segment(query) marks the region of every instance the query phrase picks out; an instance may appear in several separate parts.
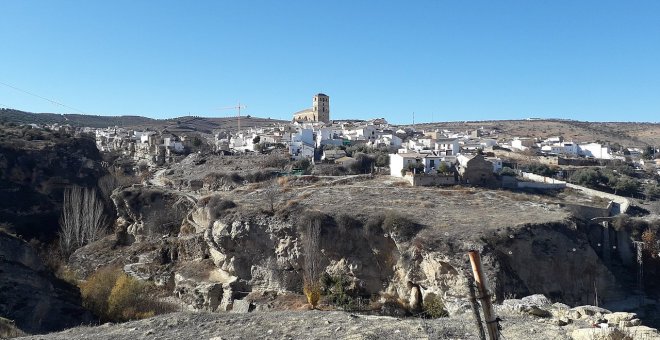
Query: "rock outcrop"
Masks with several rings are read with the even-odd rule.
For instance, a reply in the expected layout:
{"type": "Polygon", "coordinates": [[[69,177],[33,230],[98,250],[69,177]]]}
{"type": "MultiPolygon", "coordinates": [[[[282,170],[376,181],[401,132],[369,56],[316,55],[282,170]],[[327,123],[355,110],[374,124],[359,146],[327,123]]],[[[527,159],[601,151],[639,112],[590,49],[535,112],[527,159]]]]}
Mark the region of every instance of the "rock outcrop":
{"type": "Polygon", "coordinates": [[[70,327],[92,323],[95,319],[92,314],[81,306],[80,294],[78,288],[66,282],[56,278],[45,270],[39,258],[27,243],[13,236],[0,232],[0,316],[13,321],[16,327],[28,333],[41,333],[55,331],[70,327]]]}
{"type": "Polygon", "coordinates": [[[63,189],[68,186],[75,185],[90,187],[96,186],[98,180],[104,173],[101,164],[101,157],[93,139],[66,136],[58,133],[41,130],[0,126],[0,133],[4,134],[0,142],[0,202],[0,222],[8,222],[14,225],[18,234],[28,239],[36,237],[46,240],[53,238],[57,229],[63,198],[63,189]]]}

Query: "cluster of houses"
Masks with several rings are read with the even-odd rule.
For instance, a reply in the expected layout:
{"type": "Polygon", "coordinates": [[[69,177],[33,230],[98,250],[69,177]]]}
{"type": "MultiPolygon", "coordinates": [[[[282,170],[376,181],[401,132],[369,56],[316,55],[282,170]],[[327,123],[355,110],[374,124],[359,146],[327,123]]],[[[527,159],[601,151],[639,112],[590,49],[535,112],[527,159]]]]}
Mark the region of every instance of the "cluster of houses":
{"type": "Polygon", "coordinates": [[[190,140],[183,136],[180,137],[167,132],[145,131],[132,130],[116,127],[112,127],[104,129],[95,129],[94,132],[98,149],[105,152],[116,152],[132,158],[138,162],[143,161],[150,165],[160,165],[173,162],[182,157],[190,140]]]}
{"type": "MultiPolygon", "coordinates": [[[[503,160],[495,156],[494,149],[522,151],[532,149],[546,155],[578,159],[619,160],[627,161],[632,157],[640,162],[642,150],[633,148],[627,149],[627,158],[612,151],[609,146],[598,143],[580,143],[565,140],[561,137],[552,137],[544,140],[533,138],[515,138],[505,141],[497,138],[497,131],[487,131],[482,128],[463,132],[433,129],[429,130],[392,126],[384,119],[362,120],[330,120],[330,100],[327,95],[320,93],[313,96],[312,107],[294,113],[290,123],[264,127],[253,127],[233,132],[222,130],[207,137],[209,143],[219,152],[235,154],[250,152],[261,152],[276,148],[287,149],[291,160],[307,159],[313,162],[337,163],[344,165],[356,160],[347,156],[344,146],[363,146],[386,151],[390,154],[389,175],[406,178],[414,184],[445,184],[459,181],[464,183],[483,184],[492,181],[503,168],[503,160]]],[[[82,132],[95,135],[98,150],[116,152],[153,165],[161,165],[181,159],[190,148],[192,139],[166,132],[132,130],[116,127],[101,129],[83,128],[82,132]]],[[[54,126],[50,129],[61,129],[67,126],[54,126]]],[[[646,163],[657,166],[657,160],[646,163]]]]}
{"type": "Polygon", "coordinates": [[[524,151],[533,148],[538,148],[543,153],[547,154],[562,155],[572,157],[585,157],[599,159],[624,159],[624,157],[613,154],[608,145],[604,145],[600,143],[579,143],[572,141],[564,141],[561,136],[557,136],[548,138],[544,140],[538,141],[532,138],[514,138],[509,145],[513,149],[524,151]]]}

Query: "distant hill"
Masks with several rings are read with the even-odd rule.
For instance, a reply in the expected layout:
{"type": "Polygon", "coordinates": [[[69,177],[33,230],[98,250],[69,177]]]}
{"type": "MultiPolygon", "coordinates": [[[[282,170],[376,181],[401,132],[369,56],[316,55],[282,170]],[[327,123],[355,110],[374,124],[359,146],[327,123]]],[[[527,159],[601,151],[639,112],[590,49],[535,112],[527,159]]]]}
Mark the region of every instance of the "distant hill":
{"type": "MultiPolygon", "coordinates": [[[[169,119],[155,119],[138,116],[105,116],[73,114],[34,113],[11,109],[0,109],[0,122],[4,122],[20,124],[68,124],[72,126],[100,128],[115,126],[129,128],[157,129],[159,130],[166,129],[173,132],[194,131],[210,133],[215,129],[235,130],[238,124],[237,117],[212,118],[188,116],[169,119]]],[[[255,127],[281,123],[286,121],[246,116],[241,118],[241,127],[255,127]]]]}
{"type": "Polygon", "coordinates": [[[555,136],[563,136],[566,141],[587,142],[599,141],[619,144],[625,146],[633,146],[660,145],[660,124],[656,123],[632,122],[590,122],[571,120],[549,119],[534,119],[532,120],[500,120],[453,122],[441,122],[416,124],[414,128],[427,130],[446,129],[452,131],[470,131],[482,128],[486,131],[493,132],[491,138],[508,140],[513,137],[536,137],[545,138],[555,136]]]}

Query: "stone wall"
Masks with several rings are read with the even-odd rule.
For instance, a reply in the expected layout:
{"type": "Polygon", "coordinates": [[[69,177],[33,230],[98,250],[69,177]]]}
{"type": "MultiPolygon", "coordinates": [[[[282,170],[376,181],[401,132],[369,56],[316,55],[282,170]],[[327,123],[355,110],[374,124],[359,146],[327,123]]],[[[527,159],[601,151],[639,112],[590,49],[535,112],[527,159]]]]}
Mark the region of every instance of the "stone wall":
{"type": "Polygon", "coordinates": [[[448,185],[452,185],[456,184],[454,175],[448,175],[426,174],[419,174],[413,175],[409,171],[404,178],[410,182],[414,186],[429,186],[448,185]]]}

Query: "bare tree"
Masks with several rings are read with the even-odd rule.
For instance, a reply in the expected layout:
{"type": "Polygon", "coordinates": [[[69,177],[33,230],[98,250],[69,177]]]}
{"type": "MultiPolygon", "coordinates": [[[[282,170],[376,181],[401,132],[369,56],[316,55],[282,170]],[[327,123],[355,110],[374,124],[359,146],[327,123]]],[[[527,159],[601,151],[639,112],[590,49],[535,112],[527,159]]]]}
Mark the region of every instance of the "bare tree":
{"type": "Polygon", "coordinates": [[[78,248],[99,239],[106,233],[107,219],[104,213],[103,203],[97,194],[96,189],[89,189],[76,186],[65,189],[64,196],[63,212],[60,221],[61,230],[59,234],[60,242],[60,247],[64,256],[67,257],[78,248]]]}
{"type": "Polygon", "coordinates": [[[302,230],[302,243],[304,259],[303,274],[303,290],[311,306],[315,308],[320,298],[321,287],[320,282],[321,275],[323,271],[321,264],[320,234],[321,232],[321,218],[317,216],[309,217],[305,222],[304,230],[302,230]]]}
{"type": "Polygon", "coordinates": [[[279,188],[276,183],[276,182],[273,181],[263,192],[263,197],[267,202],[268,203],[270,208],[270,212],[273,213],[275,210],[275,204],[278,200],[280,196],[280,192],[279,188]]]}

